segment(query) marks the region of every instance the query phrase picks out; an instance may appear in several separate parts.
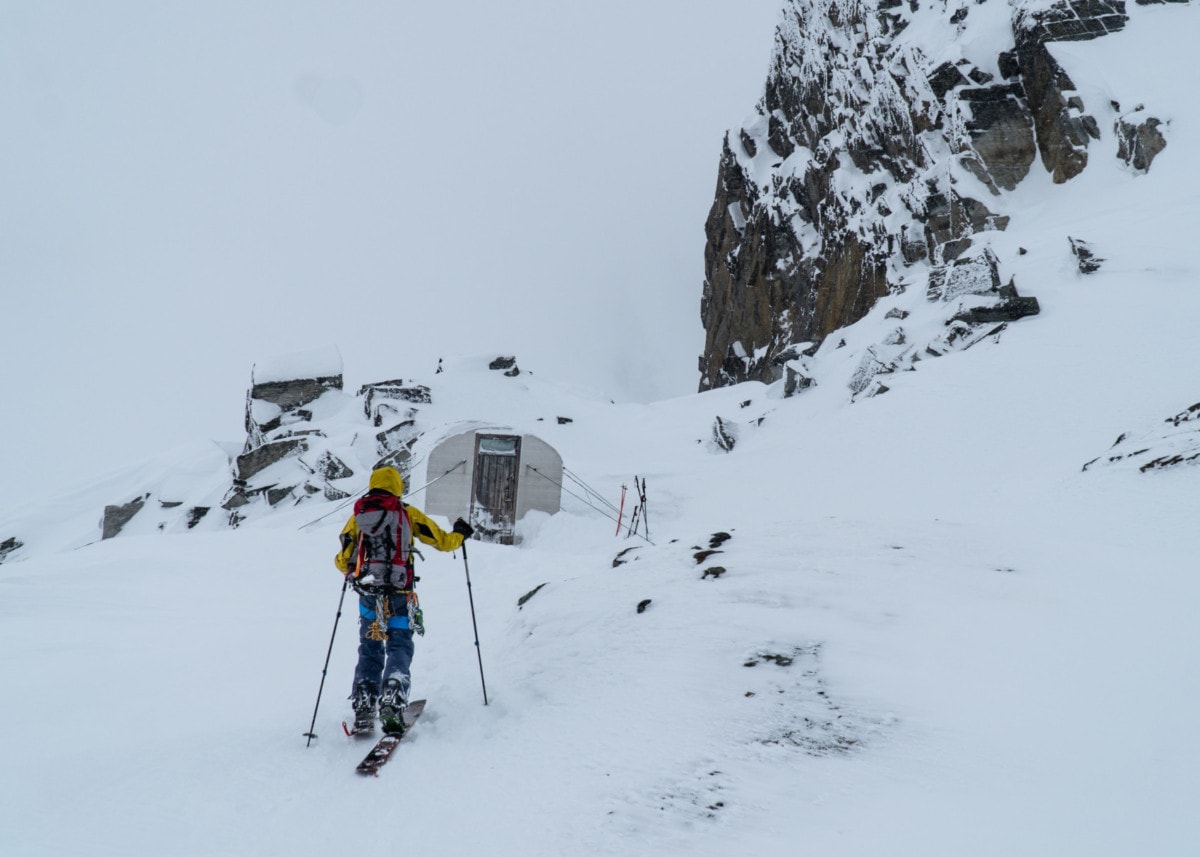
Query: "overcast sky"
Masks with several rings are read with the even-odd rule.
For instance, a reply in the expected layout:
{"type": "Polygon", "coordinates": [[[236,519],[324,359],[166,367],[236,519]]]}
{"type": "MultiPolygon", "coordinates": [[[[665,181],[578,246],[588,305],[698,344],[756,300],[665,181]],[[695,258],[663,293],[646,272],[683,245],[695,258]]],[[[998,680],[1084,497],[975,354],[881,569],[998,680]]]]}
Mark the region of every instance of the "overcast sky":
{"type": "Polygon", "coordinates": [[[197,439],[240,442],[245,391],[255,361],[333,343],[343,356],[348,387],[399,376],[429,377],[439,357],[492,351],[516,353],[525,369],[602,390],[615,398],[649,399],[688,394],[696,388],[705,219],[713,194],[723,132],[747,117],[760,97],[781,0],[635,0],[428,4],[348,2],[0,2],[0,98],[6,131],[0,139],[0,430],[0,503],[15,502],[26,489],[99,473],[197,439]]]}

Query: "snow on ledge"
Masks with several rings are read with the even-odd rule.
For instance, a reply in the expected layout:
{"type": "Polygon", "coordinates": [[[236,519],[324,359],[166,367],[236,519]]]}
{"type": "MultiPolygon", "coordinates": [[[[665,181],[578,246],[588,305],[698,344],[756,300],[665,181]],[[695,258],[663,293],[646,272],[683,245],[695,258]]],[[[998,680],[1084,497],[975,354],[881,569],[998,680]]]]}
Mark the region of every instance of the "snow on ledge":
{"type": "Polygon", "coordinates": [[[280,355],[255,363],[252,370],[252,384],[258,384],[339,376],[344,372],[340,352],[335,345],[321,348],[280,355]]]}

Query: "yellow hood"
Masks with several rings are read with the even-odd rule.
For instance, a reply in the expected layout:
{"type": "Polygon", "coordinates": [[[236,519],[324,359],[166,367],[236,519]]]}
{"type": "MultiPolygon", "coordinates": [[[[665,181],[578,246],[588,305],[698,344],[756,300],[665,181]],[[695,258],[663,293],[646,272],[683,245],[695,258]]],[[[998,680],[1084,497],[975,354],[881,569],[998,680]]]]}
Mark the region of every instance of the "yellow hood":
{"type": "Polygon", "coordinates": [[[398,497],[402,496],[404,487],[403,479],[394,467],[387,466],[374,470],[369,481],[369,490],[382,489],[398,497]]]}

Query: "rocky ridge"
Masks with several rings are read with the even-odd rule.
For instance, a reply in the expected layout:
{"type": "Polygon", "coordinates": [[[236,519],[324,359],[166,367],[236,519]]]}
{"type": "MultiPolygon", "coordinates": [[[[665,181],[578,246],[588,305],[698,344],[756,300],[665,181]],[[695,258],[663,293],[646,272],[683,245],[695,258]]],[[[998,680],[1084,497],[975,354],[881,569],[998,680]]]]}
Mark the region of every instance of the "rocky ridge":
{"type": "MultiPolygon", "coordinates": [[[[1040,311],[1036,298],[1022,295],[988,238],[1011,222],[1004,199],[1040,164],[1056,184],[1067,182],[1084,170],[1102,129],[1052,52],[1053,43],[1101,38],[1128,25],[1122,0],[929,1],[923,0],[786,0],[763,95],[750,122],[727,134],[720,159],[716,195],[706,223],[705,280],[700,308],[707,339],[699,363],[701,391],[751,380],[778,385],[783,396],[799,394],[820,381],[819,358],[838,331],[858,321],[891,296],[922,293],[929,306],[894,306],[897,324],[883,340],[865,348],[849,386],[851,397],[875,395],[889,388],[880,377],[999,336],[1005,325],[1040,311]],[[939,315],[942,329],[918,342],[902,323],[909,315],[939,315]]],[[[1138,105],[1127,111],[1119,113],[1113,136],[1118,156],[1134,171],[1144,172],[1166,144],[1162,122],[1138,105]]]]}

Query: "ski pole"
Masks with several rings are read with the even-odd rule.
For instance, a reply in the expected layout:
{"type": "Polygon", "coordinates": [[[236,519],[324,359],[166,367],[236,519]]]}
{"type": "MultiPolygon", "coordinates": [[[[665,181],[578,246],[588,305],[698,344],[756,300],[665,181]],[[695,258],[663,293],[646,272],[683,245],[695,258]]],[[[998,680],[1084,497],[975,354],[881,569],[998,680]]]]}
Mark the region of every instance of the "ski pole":
{"type": "Polygon", "coordinates": [[[646,481],[644,476],[641,481],[640,496],[640,502],[642,513],[642,521],[645,531],[647,540],[649,540],[648,511],[646,493],[646,481]]]}
{"type": "Polygon", "coordinates": [[[306,747],[310,746],[312,739],[317,737],[314,731],[317,714],[322,694],[337,628],[341,616],[344,599],[348,586],[350,575],[346,573],[340,596],[334,625],[323,669],[317,698],[309,731],[303,734],[307,737],[306,747]]]}
{"type": "Polygon", "coordinates": [[[467,556],[465,538],[462,547],[464,564],[473,628],[475,637],[474,642],[477,651],[484,701],[484,705],[488,706],[488,700],[480,647],[471,583],[469,573],[469,566],[467,556]]]}

